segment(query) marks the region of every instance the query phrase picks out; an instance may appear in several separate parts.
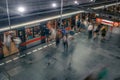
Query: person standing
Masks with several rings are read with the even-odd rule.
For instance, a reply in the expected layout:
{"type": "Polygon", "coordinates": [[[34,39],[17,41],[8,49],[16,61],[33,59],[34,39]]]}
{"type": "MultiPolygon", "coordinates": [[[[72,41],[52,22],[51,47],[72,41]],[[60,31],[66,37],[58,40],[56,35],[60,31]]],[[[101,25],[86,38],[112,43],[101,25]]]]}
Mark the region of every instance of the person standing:
{"type": "Polygon", "coordinates": [[[93,39],[95,40],[97,37],[98,31],[99,33],[98,29],[98,25],[96,23],[94,26],[93,32],[94,30],[94,35],[93,39]]]}
{"type": "Polygon", "coordinates": [[[105,38],[107,31],[105,26],[104,25],[101,29],[101,41],[104,41],[105,39],[105,38]]]}
{"type": "Polygon", "coordinates": [[[111,26],[110,29],[110,39],[112,36],[113,26],[111,26]]]}
{"type": "Polygon", "coordinates": [[[81,31],[80,30],[81,23],[79,19],[77,22],[77,32],[81,31]]]}
{"type": "Polygon", "coordinates": [[[51,28],[51,40],[55,40],[56,34],[56,30],[53,28],[51,28]]]}
{"type": "Polygon", "coordinates": [[[56,47],[58,47],[60,43],[60,33],[58,29],[56,36],[56,47]]]}
{"type": "Polygon", "coordinates": [[[45,30],[46,42],[47,43],[49,43],[49,39],[50,31],[47,27],[45,30]]]}
{"type": "Polygon", "coordinates": [[[64,51],[68,51],[68,38],[67,34],[63,36],[63,41],[64,51]]]}
{"type": "Polygon", "coordinates": [[[4,43],[9,51],[10,51],[11,39],[12,35],[11,37],[10,33],[6,33],[5,35],[4,33],[4,43]]]}
{"type": "Polygon", "coordinates": [[[92,38],[93,26],[91,22],[88,27],[88,39],[91,39],[92,38]]]}
{"type": "Polygon", "coordinates": [[[88,24],[87,20],[84,20],[83,23],[85,27],[86,30],[88,26],[88,24]]]}

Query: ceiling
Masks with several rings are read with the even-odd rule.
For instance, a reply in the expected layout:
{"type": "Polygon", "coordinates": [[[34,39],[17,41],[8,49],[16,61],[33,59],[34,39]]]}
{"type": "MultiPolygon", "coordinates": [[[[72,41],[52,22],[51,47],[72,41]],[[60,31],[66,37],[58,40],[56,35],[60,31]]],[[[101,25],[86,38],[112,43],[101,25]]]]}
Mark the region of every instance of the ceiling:
{"type": "MultiPolygon", "coordinates": [[[[51,3],[57,3],[58,8],[60,5],[61,0],[8,0],[10,15],[14,15],[18,14],[19,15],[20,14],[17,10],[18,7],[22,6],[26,8],[26,13],[29,13],[38,11],[48,9],[53,9],[51,5],[53,4],[51,3]]],[[[6,0],[0,0],[0,10],[1,8],[0,13],[0,17],[1,15],[4,16],[6,15],[6,0]]],[[[64,6],[73,5],[74,4],[74,0],[64,0],[64,6]]],[[[89,0],[77,0],[80,4],[85,3],[87,3],[91,1],[89,0]]]]}
{"type": "MultiPolygon", "coordinates": [[[[10,15],[11,20],[13,17],[21,17],[21,15],[24,15],[24,17],[30,15],[38,13],[44,14],[44,11],[50,11],[58,9],[60,9],[60,6],[61,0],[8,0],[8,3],[10,15]],[[17,11],[18,7],[19,7],[21,6],[25,8],[25,12],[23,13],[21,13],[17,11]],[[52,5],[52,3],[56,3],[57,4],[57,8],[53,8],[52,5]]],[[[0,0],[0,22],[3,23],[5,21],[4,25],[5,23],[6,25],[7,15],[6,4],[6,0],[0,0]]],[[[115,0],[92,0],[92,3],[91,0],[77,0],[81,7],[81,5],[86,5],[84,6],[88,5],[87,7],[91,6],[95,3],[101,3],[107,1],[111,1],[109,2],[113,1],[117,1],[115,0]]],[[[74,1],[76,0],[63,0],[65,2],[63,2],[64,4],[64,8],[69,8],[71,9],[70,5],[71,6],[75,5],[74,1]]],[[[102,5],[104,5],[103,3],[102,5]]],[[[98,6],[97,4],[96,6],[98,6]]],[[[40,14],[39,15],[40,17],[40,14]]]]}
{"type": "MultiPolygon", "coordinates": [[[[19,15],[22,14],[17,11],[17,8],[21,6],[25,7],[26,10],[25,13],[33,13],[37,11],[48,9],[53,9],[52,5],[51,7],[52,3],[56,3],[59,8],[60,6],[61,0],[8,0],[8,4],[9,8],[10,16],[17,15],[19,15]]],[[[6,17],[7,14],[6,9],[6,0],[0,0],[0,18],[2,18],[6,17]]],[[[113,0],[77,0],[79,4],[87,3],[91,3],[91,1],[94,2],[111,1],[113,0]]],[[[63,0],[64,2],[64,6],[75,5],[74,2],[76,0],[63,0]]]]}

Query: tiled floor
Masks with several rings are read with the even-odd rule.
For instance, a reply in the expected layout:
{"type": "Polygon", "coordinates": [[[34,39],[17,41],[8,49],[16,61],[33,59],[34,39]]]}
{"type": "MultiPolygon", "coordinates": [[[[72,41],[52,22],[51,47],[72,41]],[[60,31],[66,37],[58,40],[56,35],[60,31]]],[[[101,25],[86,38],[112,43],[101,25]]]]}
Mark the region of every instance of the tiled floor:
{"type": "MultiPolygon", "coordinates": [[[[63,51],[62,42],[59,47],[60,48],[57,48],[53,45],[43,49],[35,52],[31,54],[17,60],[16,60],[4,65],[5,66],[1,66],[2,71],[5,71],[10,75],[11,79],[12,80],[84,80],[85,77],[92,73],[93,74],[100,74],[98,73],[104,69],[101,68],[105,67],[106,71],[107,71],[102,80],[115,80],[117,78],[120,80],[120,48],[113,43],[111,42],[115,39],[112,40],[103,42],[103,43],[98,40],[95,41],[87,39],[87,36],[82,33],[81,33],[77,35],[76,35],[74,40],[70,41],[69,42],[69,49],[67,53],[63,51]]],[[[40,45],[41,46],[34,47],[34,49],[42,46],[40,45]]],[[[15,57],[14,56],[10,58],[10,59],[15,57]]],[[[26,53],[30,51],[29,49],[26,53]]],[[[32,48],[31,50],[33,50],[32,48]]]]}

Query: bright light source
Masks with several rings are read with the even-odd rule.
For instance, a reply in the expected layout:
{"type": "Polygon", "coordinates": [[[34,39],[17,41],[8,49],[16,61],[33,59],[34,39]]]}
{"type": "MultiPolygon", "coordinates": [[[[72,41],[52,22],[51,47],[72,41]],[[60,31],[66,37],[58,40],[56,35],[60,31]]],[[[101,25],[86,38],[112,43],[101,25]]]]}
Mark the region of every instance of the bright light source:
{"type": "Polygon", "coordinates": [[[79,4],[78,1],[74,1],[75,4],[79,4]]]}
{"type": "Polygon", "coordinates": [[[95,0],[90,0],[92,2],[95,0]]]}
{"type": "Polygon", "coordinates": [[[19,7],[18,10],[20,12],[24,12],[25,10],[25,8],[23,7],[19,7]]]}
{"type": "Polygon", "coordinates": [[[54,3],[53,2],[52,7],[57,7],[57,5],[58,4],[54,3]]]}
{"type": "Polygon", "coordinates": [[[78,1],[74,1],[75,4],[79,5],[78,1]]]}

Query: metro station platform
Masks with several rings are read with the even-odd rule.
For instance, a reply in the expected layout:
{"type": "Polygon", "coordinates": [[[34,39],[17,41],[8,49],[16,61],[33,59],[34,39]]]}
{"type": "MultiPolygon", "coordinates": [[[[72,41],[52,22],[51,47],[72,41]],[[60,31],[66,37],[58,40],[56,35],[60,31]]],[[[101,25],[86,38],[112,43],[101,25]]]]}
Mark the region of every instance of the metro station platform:
{"type": "MultiPolygon", "coordinates": [[[[64,52],[64,50],[61,42],[59,48],[56,48],[54,44],[56,43],[52,42],[46,46],[46,44],[40,45],[32,48],[24,52],[23,55],[14,55],[7,58],[6,58],[0,62],[0,67],[1,75],[3,72],[4,76],[10,77],[10,79],[11,80],[85,80],[83,79],[92,73],[96,73],[97,75],[99,71],[102,70],[101,68],[105,67],[107,71],[106,75],[100,80],[120,80],[120,70],[119,72],[120,66],[120,56],[119,51],[120,53],[120,48],[117,46],[115,46],[112,38],[108,42],[108,40],[104,42],[100,42],[100,40],[99,39],[95,41],[87,39],[87,35],[86,35],[83,33],[79,33],[74,36],[75,38],[74,40],[70,40],[69,43],[69,47],[68,52],[64,52]]],[[[5,80],[9,80],[9,79],[8,79],[5,80]]]]}

